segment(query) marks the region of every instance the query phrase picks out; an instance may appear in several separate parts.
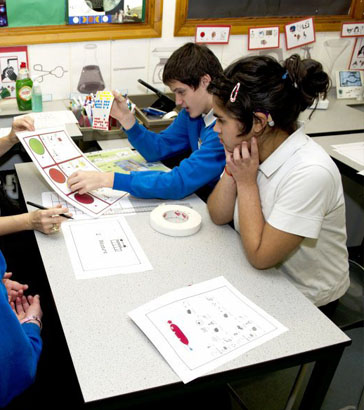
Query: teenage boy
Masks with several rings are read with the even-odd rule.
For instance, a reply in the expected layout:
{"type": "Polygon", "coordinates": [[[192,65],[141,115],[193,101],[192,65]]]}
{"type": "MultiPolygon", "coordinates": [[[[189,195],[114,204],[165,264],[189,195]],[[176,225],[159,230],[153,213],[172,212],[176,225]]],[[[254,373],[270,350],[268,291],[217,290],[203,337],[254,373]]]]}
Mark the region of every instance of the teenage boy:
{"type": "Polygon", "coordinates": [[[222,67],[215,55],[206,47],[191,43],[187,43],[172,54],[165,66],[163,74],[163,82],[175,93],[176,103],[182,107],[177,117],[169,127],[160,133],[151,132],[137,122],[134,116],[128,108],[125,100],[120,94],[114,93],[115,98],[110,114],[120,122],[127,134],[129,141],[147,161],[158,161],[181,154],[187,151],[192,151],[191,155],[183,160],[169,172],[155,171],[131,172],[130,175],[110,172],[102,173],[91,171],[79,171],[72,174],[67,181],[71,191],[77,191],[81,194],[102,187],[108,187],[128,192],[137,197],[149,198],[176,199],[183,198],[206,186],[211,190],[219,178],[225,165],[225,152],[217,134],[213,130],[215,119],[212,113],[212,95],[208,93],[207,88],[211,81],[222,73],[222,67]]]}

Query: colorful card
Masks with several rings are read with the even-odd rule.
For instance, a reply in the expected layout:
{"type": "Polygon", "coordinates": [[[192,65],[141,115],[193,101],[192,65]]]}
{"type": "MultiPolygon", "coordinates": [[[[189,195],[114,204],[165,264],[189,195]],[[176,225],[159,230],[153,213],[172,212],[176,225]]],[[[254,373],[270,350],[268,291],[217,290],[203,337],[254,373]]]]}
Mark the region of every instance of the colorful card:
{"type": "Polygon", "coordinates": [[[286,45],[287,50],[311,43],[315,41],[315,32],[314,27],[313,18],[307,18],[309,19],[302,20],[292,23],[285,25],[285,29],[286,45]]]}
{"type": "Polygon", "coordinates": [[[364,22],[356,22],[354,23],[344,23],[342,24],[341,37],[357,37],[364,36],[364,22]]]}
{"type": "Polygon", "coordinates": [[[275,48],[279,48],[280,38],[280,31],[278,26],[274,27],[259,27],[249,28],[248,37],[248,50],[267,49],[275,48]]]}
{"type": "Polygon", "coordinates": [[[364,37],[360,37],[362,38],[357,38],[354,45],[352,54],[349,66],[349,70],[364,70],[364,37]]]}
{"type": "Polygon", "coordinates": [[[0,71],[1,77],[0,88],[3,87],[7,88],[10,93],[10,96],[15,98],[16,95],[15,90],[16,85],[16,81],[19,71],[21,63],[24,61],[29,69],[27,47],[25,46],[20,47],[0,47],[0,71]]]}
{"type": "Polygon", "coordinates": [[[92,110],[92,116],[93,120],[92,124],[92,128],[96,129],[105,130],[109,130],[109,118],[112,105],[114,98],[113,94],[109,91],[98,91],[94,102],[94,106],[92,110]]]}
{"type": "Polygon", "coordinates": [[[67,182],[69,176],[76,171],[91,171],[102,172],[93,164],[87,158],[79,149],[72,140],[65,129],[61,128],[47,128],[30,132],[26,131],[17,133],[17,136],[43,177],[54,191],[56,192],[65,200],[89,215],[93,217],[98,217],[111,208],[112,205],[126,194],[122,191],[117,191],[107,188],[99,189],[82,195],[69,189],[67,182]]]}

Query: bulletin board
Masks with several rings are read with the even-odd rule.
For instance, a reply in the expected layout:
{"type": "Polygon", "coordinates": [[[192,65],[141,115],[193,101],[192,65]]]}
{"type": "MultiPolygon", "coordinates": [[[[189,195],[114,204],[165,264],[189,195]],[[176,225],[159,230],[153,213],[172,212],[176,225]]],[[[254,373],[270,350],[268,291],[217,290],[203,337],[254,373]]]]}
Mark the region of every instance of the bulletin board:
{"type": "Polygon", "coordinates": [[[143,11],[142,22],[130,22],[126,19],[120,24],[68,24],[68,0],[6,0],[6,6],[9,25],[5,27],[0,27],[0,46],[5,47],[36,44],[93,41],[107,41],[121,39],[148,38],[161,37],[162,27],[163,0],[143,0],[143,11]]]}
{"type": "Polygon", "coordinates": [[[54,25],[58,25],[65,24],[66,16],[66,6],[67,0],[6,0],[7,13],[8,17],[9,27],[20,27],[54,25]]]}

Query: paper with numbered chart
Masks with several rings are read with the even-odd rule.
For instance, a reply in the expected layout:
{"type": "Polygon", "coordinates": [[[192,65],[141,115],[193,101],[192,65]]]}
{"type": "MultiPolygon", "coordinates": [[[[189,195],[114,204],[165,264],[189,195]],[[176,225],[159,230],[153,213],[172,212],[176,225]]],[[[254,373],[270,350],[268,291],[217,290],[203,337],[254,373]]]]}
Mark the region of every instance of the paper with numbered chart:
{"type": "Polygon", "coordinates": [[[93,217],[98,217],[104,213],[121,198],[127,194],[122,191],[116,191],[109,188],[104,188],[92,191],[82,195],[77,192],[72,192],[69,188],[67,182],[69,176],[76,171],[91,171],[102,172],[91,162],[87,158],[76,145],[63,127],[36,130],[31,132],[27,131],[17,133],[18,138],[43,177],[54,191],[70,204],[93,217]]]}
{"type": "Polygon", "coordinates": [[[147,271],[153,269],[148,259],[128,224],[123,216],[65,222],[61,225],[69,255],[71,260],[76,279],[86,279],[120,274],[124,274],[147,271]]]}
{"type": "Polygon", "coordinates": [[[205,374],[252,349],[264,343],[268,343],[272,339],[287,331],[287,328],[243,295],[222,276],[205,282],[170,292],[130,312],[129,316],[149,338],[179,377],[186,383],[205,374]]]}

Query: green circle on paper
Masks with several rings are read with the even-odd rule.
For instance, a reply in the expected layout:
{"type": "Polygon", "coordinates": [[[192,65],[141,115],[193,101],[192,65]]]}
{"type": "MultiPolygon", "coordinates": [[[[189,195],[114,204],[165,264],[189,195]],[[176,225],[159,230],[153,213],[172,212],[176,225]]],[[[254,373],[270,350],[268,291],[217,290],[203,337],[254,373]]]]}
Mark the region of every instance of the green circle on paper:
{"type": "Polygon", "coordinates": [[[35,153],[39,155],[43,155],[45,151],[43,144],[39,140],[35,138],[31,138],[29,142],[30,147],[35,153]]]}

